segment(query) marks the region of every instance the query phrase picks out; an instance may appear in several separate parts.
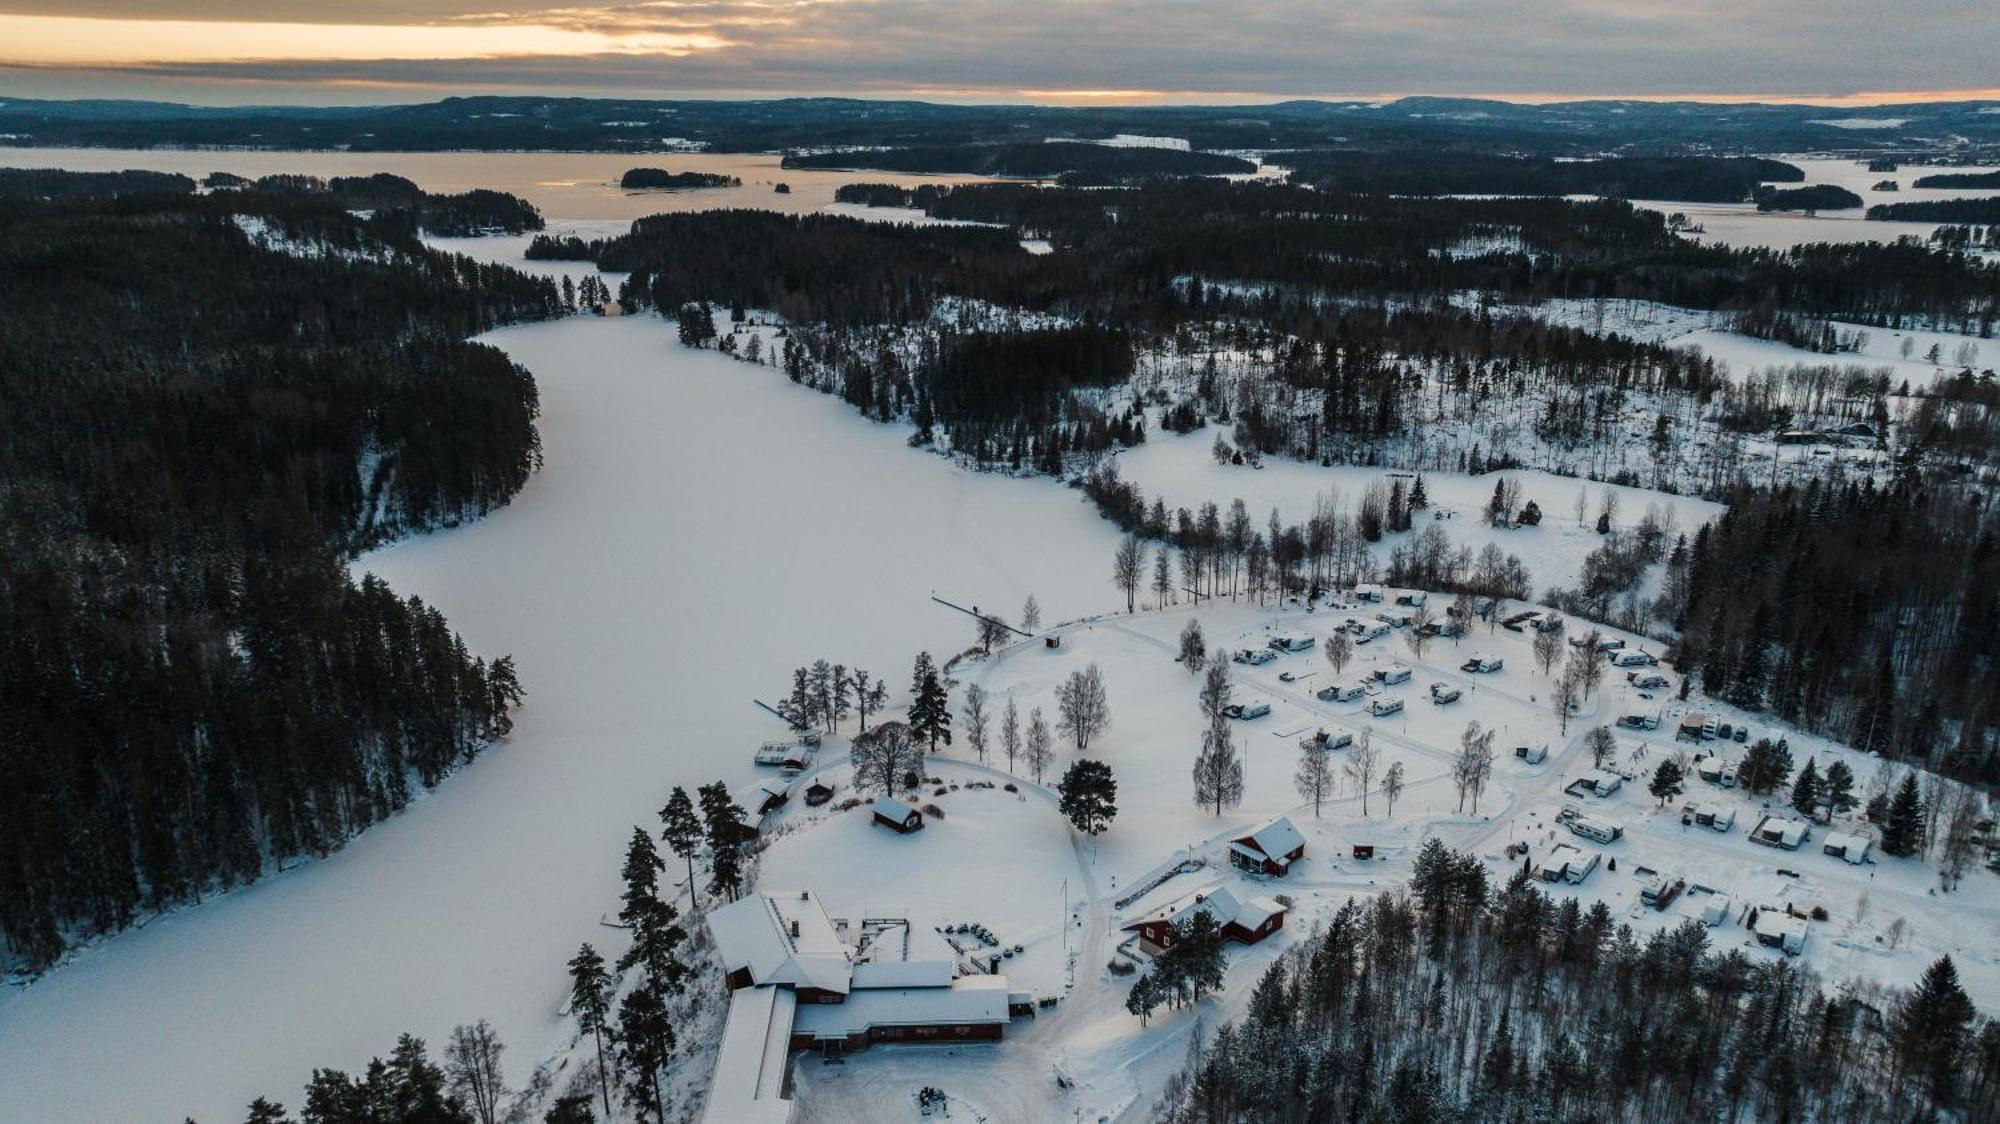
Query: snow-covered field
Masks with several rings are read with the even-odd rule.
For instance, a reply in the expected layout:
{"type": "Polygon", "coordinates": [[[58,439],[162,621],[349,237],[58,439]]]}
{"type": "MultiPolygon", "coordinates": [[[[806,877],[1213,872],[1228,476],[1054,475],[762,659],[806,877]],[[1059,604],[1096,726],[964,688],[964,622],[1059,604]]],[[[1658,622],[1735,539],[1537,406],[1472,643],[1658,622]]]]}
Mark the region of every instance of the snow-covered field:
{"type": "Polygon", "coordinates": [[[770,372],[679,347],[658,320],[578,318],[496,332],[490,337],[538,376],[546,465],[511,506],[475,525],[398,544],[357,564],[440,607],[477,653],[514,653],[529,695],[513,737],[408,811],[372,829],[340,853],[110,940],[0,1003],[0,1121],[231,1121],[260,1093],[292,1103],[315,1065],[357,1069],[407,1029],[438,1045],[454,1023],[488,1017],[507,1042],[512,1079],[548,1049],[565,988],[564,963],[579,942],[617,943],[597,919],[616,910],[619,859],[633,823],[652,824],[670,786],[751,778],[750,750],[782,729],[750,701],[783,690],[793,667],[821,656],[869,668],[900,689],[918,647],[949,653],[970,641],[969,621],[929,602],[929,591],[974,603],[1017,606],[1032,590],[1052,621],[1108,606],[1112,531],[1071,490],[962,471],[770,372]]]}
{"type": "MultiPolygon", "coordinates": [[[[1646,342],[1696,349],[1729,367],[1729,373],[1739,379],[1768,370],[1826,366],[1873,375],[1886,372],[1892,390],[1906,384],[1919,392],[1969,366],[1978,372],[2000,367],[2000,341],[1954,332],[1890,329],[1842,321],[1827,322],[1839,335],[1863,340],[1856,350],[1827,354],[1730,331],[1730,314],[1640,301],[1588,301],[1563,299],[1525,307],[1520,311],[1548,322],[1602,334],[1615,333],[1646,342]],[[1937,360],[1927,358],[1935,347],[1937,360]]],[[[1478,305],[1478,293],[1459,294],[1454,302],[1469,307],[1478,305]]]]}
{"type": "MultiPolygon", "coordinates": [[[[1411,531],[1391,534],[1372,547],[1377,565],[1386,564],[1388,552],[1431,522],[1443,527],[1454,546],[1469,546],[1475,555],[1489,542],[1523,559],[1538,593],[1552,586],[1575,587],[1584,557],[1604,542],[1593,528],[1606,488],[1618,497],[1620,527],[1632,526],[1651,503],[1672,514],[1678,530],[1690,534],[1722,511],[1720,503],[1553,475],[1537,470],[1509,470],[1478,475],[1429,471],[1422,475],[1432,510],[1419,513],[1411,531]],[[1504,478],[1520,482],[1522,499],[1538,503],[1544,516],[1539,527],[1496,528],[1483,516],[1497,482],[1504,478]],[[1586,495],[1589,526],[1579,524],[1573,512],[1579,490],[1586,495]]],[[[1183,435],[1155,427],[1144,444],[1117,455],[1122,476],[1140,486],[1148,498],[1163,497],[1169,511],[1213,501],[1226,511],[1232,499],[1243,498],[1255,524],[1261,529],[1275,506],[1286,525],[1304,523],[1320,494],[1332,489],[1352,512],[1369,485],[1397,478],[1409,489],[1413,474],[1360,466],[1324,466],[1268,457],[1261,468],[1217,464],[1210,452],[1218,430],[1213,426],[1183,435]]]]}

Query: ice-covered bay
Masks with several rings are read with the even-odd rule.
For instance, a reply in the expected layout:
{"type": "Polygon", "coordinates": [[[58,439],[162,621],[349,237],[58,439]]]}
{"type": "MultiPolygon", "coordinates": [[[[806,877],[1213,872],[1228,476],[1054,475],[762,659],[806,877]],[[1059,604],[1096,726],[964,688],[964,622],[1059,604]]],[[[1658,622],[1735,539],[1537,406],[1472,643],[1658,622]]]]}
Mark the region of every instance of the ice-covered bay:
{"type": "Polygon", "coordinates": [[[649,823],[671,785],[750,778],[750,747],[783,731],[750,702],[781,690],[795,665],[823,656],[883,673],[900,696],[916,645],[941,654],[971,642],[970,622],[928,601],[931,592],[1013,613],[1032,590],[1052,620],[1109,607],[1113,531],[1067,488],[964,472],[771,371],[680,348],[659,320],[581,318],[504,330],[491,336],[538,377],[547,464],[512,505],[478,524],[401,543],[357,564],[438,605],[478,653],[514,653],[530,694],[513,737],[402,815],[370,830],[339,854],[115,938],[0,1003],[0,1121],[230,1121],[259,1093],[294,1106],[313,1066],[357,1069],[407,1029],[439,1044],[453,1023],[488,1017],[509,1044],[508,1075],[517,1084],[548,1043],[564,990],[563,963],[581,940],[617,944],[597,918],[616,905],[618,863],[632,823],[649,823]]]}

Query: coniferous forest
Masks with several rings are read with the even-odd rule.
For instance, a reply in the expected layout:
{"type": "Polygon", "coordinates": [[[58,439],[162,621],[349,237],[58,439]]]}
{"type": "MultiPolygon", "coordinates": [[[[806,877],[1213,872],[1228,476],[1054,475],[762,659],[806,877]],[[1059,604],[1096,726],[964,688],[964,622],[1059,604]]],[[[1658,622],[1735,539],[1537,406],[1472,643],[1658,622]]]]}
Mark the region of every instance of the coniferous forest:
{"type": "Polygon", "coordinates": [[[1829,987],[1789,961],[1758,960],[1710,947],[1709,931],[1696,921],[1641,937],[1605,907],[1546,895],[1524,869],[1495,891],[1476,855],[1452,853],[1433,839],[1418,858],[1409,894],[1346,904],[1323,929],[1281,955],[1256,986],[1243,1021],[1215,1028],[1171,1083],[1152,1116],[1176,1124],[1335,1121],[1441,1124],[1448,1121],[1838,1120],[1866,1124],[1949,1118],[1979,1124],[2000,1118],[2000,1024],[1977,1015],[1948,957],[1935,961],[1918,986],[1895,998],[1829,987]]]}
{"type": "Polygon", "coordinates": [[[538,464],[536,388],[527,372],[468,336],[504,322],[553,315],[559,299],[550,282],[428,250],[394,227],[358,220],[327,198],[236,191],[212,196],[142,195],[82,202],[0,199],[0,522],[0,949],[10,967],[45,967],[72,941],[257,878],[275,865],[333,850],[504,735],[522,691],[507,657],[476,658],[435,609],[347,571],[348,556],[391,537],[473,518],[507,502],[538,464]]]}

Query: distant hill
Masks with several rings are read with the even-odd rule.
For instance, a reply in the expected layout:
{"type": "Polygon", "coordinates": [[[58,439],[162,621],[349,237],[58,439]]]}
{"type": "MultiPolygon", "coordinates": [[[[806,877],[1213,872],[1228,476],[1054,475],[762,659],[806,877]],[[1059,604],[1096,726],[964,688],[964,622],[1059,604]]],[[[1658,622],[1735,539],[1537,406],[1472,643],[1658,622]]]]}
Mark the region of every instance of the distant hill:
{"type": "Polygon", "coordinates": [[[144,101],[0,100],[0,144],[135,147],[221,145],[270,149],[668,151],[694,144],[718,152],[1017,143],[1050,139],[1104,140],[1121,133],[1175,137],[1197,151],[1413,147],[1529,156],[1701,155],[1820,151],[1916,156],[1940,151],[1949,139],[1960,157],[2000,150],[2000,115],[1992,102],[1953,102],[1840,109],[1809,106],[1598,101],[1529,105],[1478,99],[1418,97],[1387,102],[1291,101],[1259,106],[1058,107],[978,106],[833,98],[725,102],[483,95],[408,105],[352,107],[203,107],[144,101]]]}

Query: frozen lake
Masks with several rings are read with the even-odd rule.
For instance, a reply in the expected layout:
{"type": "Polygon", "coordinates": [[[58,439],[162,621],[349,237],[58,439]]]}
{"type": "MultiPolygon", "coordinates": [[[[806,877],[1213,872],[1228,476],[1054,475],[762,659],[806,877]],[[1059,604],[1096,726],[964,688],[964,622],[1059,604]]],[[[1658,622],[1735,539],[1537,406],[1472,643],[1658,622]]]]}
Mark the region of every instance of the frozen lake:
{"type": "Polygon", "coordinates": [[[253,177],[282,173],[335,177],[386,172],[408,178],[429,192],[456,193],[481,188],[510,192],[533,203],[552,220],[630,220],[655,213],[750,207],[792,213],[810,213],[828,208],[839,185],[858,182],[884,182],[907,186],[987,181],[977,176],[784,169],[775,153],[692,153],[278,152],[221,150],[61,148],[0,148],[0,167],[60,168],[79,171],[143,169],[182,173],[198,180],[213,170],[253,177]],[[621,174],[635,166],[730,175],[742,180],[740,187],[674,191],[629,191],[617,186],[621,174]],[[792,190],[778,195],[774,186],[782,181],[792,190]]]}
{"type": "Polygon", "coordinates": [[[470,527],[407,541],[356,564],[438,605],[477,653],[514,653],[529,694],[514,736],[403,814],[370,830],[340,853],[110,940],[0,1003],[0,1121],[235,1121],[260,1093],[294,1106],[313,1066],[357,1069],[407,1029],[439,1046],[453,1024],[488,1017],[509,1045],[507,1076],[517,1084],[549,1045],[566,988],[563,964],[581,941],[616,944],[597,919],[617,907],[617,869],[633,823],[653,824],[670,786],[750,779],[753,745],[784,731],[750,703],[788,687],[790,669],[821,656],[881,673],[900,700],[917,645],[943,656],[972,642],[969,621],[929,602],[929,592],[1014,613],[1032,590],[1050,621],[1111,607],[1112,529],[1068,488],[964,472],[777,373],[680,347],[656,318],[578,319],[502,330],[491,337],[537,375],[547,464],[511,506],[470,527]]]}

